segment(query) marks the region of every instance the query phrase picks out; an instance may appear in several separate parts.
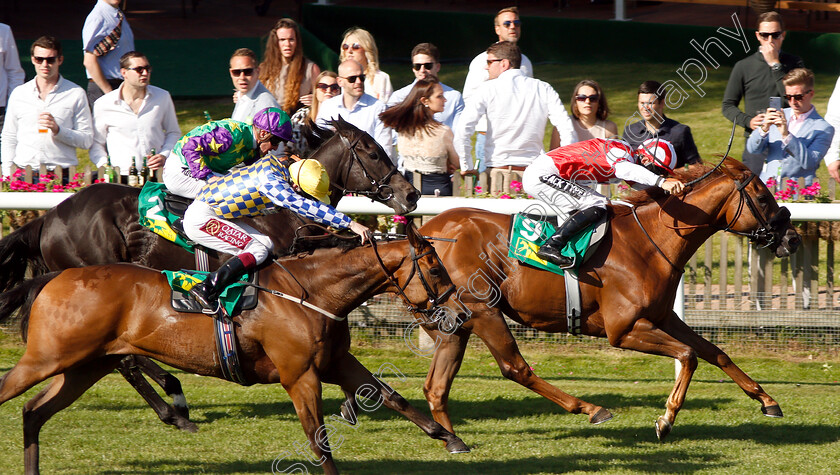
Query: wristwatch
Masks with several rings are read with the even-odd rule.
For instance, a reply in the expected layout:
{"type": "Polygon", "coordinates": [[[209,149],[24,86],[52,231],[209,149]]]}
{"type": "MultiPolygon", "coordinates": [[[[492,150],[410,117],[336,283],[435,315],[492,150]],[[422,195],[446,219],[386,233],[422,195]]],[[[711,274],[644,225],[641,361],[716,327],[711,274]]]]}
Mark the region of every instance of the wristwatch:
{"type": "Polygon", "coordinates": [[[771,69],[774,71],[781,71],[782,69],[782,64],[777,62],[771,65],[771,69]]]}

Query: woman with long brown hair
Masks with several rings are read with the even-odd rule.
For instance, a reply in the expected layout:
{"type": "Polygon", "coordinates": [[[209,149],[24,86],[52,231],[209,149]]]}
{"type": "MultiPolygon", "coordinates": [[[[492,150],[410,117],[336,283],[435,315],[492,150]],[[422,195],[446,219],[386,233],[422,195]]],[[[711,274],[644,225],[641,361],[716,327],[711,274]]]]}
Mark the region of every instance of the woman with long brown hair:
{"type": "Polygon", "coordinates": [[[575,86],[571,100],[572,122],[579,141],[595,138],[615,138],[618,134],[617,125],[607,118],[610,113],[606,98],[598,82],[588,79],[584,79],[575,86]]]}
{"type": "Polygon", "coordinates": [[[312,102],[312,94],[316,78],[321,71],[315,63],[303,57],[303,47],[299,27],[294,20],[282,17],[268,34],[264,59],[260,66],[260,80],[276,98],[282,109],[291,115],[301,106],[309,106],[312,102]]]}
{"type": "Polygon", "coordinates": [[[415,172],[421,174],[421,195],[433,195],[452,196],[453,192],[451,174],[460,167],[459,160],[453,144],[454,134],[450,128],[434,119],[434,114],[443,111],[446,101],[441,84],[436,77],[418,80],[404,101],[382,112],[379,117],[385,125],[395,130],[398,134],[398,147],[406,172],[406,178],[411,182],[415,172]]]}

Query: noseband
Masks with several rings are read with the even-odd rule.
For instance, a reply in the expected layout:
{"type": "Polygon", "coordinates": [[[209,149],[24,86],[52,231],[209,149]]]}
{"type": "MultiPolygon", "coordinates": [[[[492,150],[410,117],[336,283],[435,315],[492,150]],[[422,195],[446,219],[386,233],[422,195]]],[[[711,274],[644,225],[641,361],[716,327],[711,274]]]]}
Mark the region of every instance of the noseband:
{"type": "Polygon", "coordinates": [[[447,300],[456,289],[453,282],[442,294],[437,295],[431,286],[428,282],[419,265],[419,260],[428,255],[433,255],[441,268],[445,269],[439,257],[434,251],[434,249],[430,244],[428,250],[418,255],[415,251],[414,246],[409,246],[410,256],[412,263],[412,268],[410,273],[406,279],[404,285],[400,286],[393,273],[388,271],[378,251],[377,242],[375,239],[371,239],[372,247],[382,269],[388,279],[397,290],[397,292],[406,305],[408,310],[415,314],[421,314],[428,319],[436,312],[437,307],[447,300]],[[427,308],[422,308],[412,303],[405,293],[405,290],[416,273],[427,293],[428,301],[431,305],[427,308]]]}
{"type": "Polygon", "coordinates": [[[351,142],[339,132],[335,132],[349,151],[351,158],[351,163],[347,170],[343,183],[347,183],[354,163],[358,164],[366,178],[374,190],[349,190],[341,186],[342,194],[353,193],[365,196],[373,200],[376,198],[382,201],[388,201],[394,197],[393,189],[389,183],[392,176],[397,172],[397,168],[393,164],[390,171],[379,181],[373,178],[362,162],[356,151],[356,147],[363,136],[361,133],[351,142]]]}

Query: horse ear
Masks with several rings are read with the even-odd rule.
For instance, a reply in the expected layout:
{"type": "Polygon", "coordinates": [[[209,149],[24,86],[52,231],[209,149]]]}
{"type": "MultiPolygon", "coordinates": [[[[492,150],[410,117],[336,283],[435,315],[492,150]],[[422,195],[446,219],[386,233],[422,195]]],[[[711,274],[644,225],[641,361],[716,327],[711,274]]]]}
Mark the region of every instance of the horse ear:
{"type": "Polygon", "coordinates": [[[419,249],[421,247],[424,240],[422,236],[418,231],[414,225],[413,220],[409,219],[406,225],[406,232],[408,239],[409,243],[414,247],[419,249]]]}

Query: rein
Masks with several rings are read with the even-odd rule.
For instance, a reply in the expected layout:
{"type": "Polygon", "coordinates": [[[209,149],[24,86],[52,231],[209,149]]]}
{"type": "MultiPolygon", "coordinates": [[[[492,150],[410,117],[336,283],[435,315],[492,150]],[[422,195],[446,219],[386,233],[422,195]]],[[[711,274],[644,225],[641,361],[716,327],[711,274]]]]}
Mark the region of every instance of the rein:
{"type": "Polygon", "coordinates": [[[375,189],[374,191],[362,190],[349,190],[343,186],[339,187],[335,186],[341,189],[342,195],[349,193],[353,193],[371,198],[372,200],[376,197],[383,201],[387,201],[393,198],[393,189],[389,184],[391,177],[397,173],[397,168],[393,164],[391,170],[381,179],[381,183],[373,178],[366,168],[356,152],[356,148],[363,135],[359,133],[351,142],[343,135],[339,132],[336,132],[342,142],[349,151],[352,160],[350,165],[347,170],[343,183],[347,183],[354,163],[358,163],[365,177],[375,189]]]}

